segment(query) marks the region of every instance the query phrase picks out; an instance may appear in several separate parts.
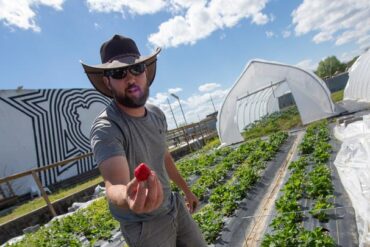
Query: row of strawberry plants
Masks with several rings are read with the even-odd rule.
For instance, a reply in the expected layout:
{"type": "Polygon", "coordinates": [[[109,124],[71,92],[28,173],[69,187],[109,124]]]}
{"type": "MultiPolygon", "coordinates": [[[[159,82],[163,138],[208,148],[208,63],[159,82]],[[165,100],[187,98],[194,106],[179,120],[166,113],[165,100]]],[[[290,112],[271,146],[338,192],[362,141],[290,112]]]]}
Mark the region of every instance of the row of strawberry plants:
{"type": "MultiPolygon", "coordinates": [[[[182,176],[187,182],[189,185],[191,182],[191,177],[195,175],[195,176],[200,177],[210,169],[210,167],[214,166],[221,162],[229,153],[233,151],[230,147],[224,147],[209,154],[202,153],[191,159],[182,160],[176,163],[177,168],[182,176]]],[[[179,191],[179,189],[171,180],[171,189],[174,191],[179,191]]]]}
{"type": "Polygon", "coordinates": [[[333,205],[328,201],[331,197],[333,192],[333,186],[331,182],[331,175],[330,171],[326,165],[330,157],[330,150],[331,146],[326,142],[330,140],[329,130],[325,121],[307,127],[306,135],[305,135],[299,147],[301,155],[298,159],[290,164],[289,168],[291,175],[281,190],[282,194],[275,204],[277,215],[272,221],[270,225],[274,234],[266,234],[261,246],[335,246],[334,240],[319,226],[310,231],[304,228],[303,222],[302,199],[310,199],[316,201],[310,212],[314,217],[319,219],[320,223],[329,219],[324,209],[329,209],[333,205]],[[311,162],[313,167],[312,171],[308,171],[311,166],[311,162]]]}
{"type": "Polygon", "coordinates": [[[241,163],[236,169],[231,179],[230,179],[223,184],[219,184],[212,192],[210,196],[209,203],[194,215],[194,218],[199,225],[207,242],[211,243],[215,241],[223,227],[223,217],[231,215],[237,208],[240,202],[246,195],[251,186],[256,182],[260,175],[260,171],[265,167],[265,162],[273,157],[282,143],[287,138],[287,134],[281,132],[271,136],[268,142],[260,140],[255,141],[241,145],[239,149],[245,152],[244,160],[239,160],[241,163]],[[259,155],[262,153],[267,154],[268,155],[259,155]]]}
{"type": "Polygon", "coordinates": [[[257,140],[242,145],[228,154],[223,160],[211,169],[205,170],[199,178],[191,187],[191,189],[196,196],[201,200],[204,199],[208,191],[214,188],[224,181],[227,175],[231,172],[245,160],[250,153],[258,144],[259,140],[257,140]]]}
{"type": "Polygon", "coordinates": [[[71,246],[76,247],[89,245],[94,247],[94,243],[99,240],[109,240],[112,236],[112,231],[120,226],[116,219],[115,221],[109,212],[107,202],[105,198],[101,198],[94,201],[91,205],[72,214],[53,221],[47,225],[43,226],[37,231],[33,233],[26,234],[22,240],[10,245],[9,243],[5,246],[14,246],[18,247],[25,246],[29,247],[50,246],[71,246]]]}
{"type": "Polygon", "coordinates": [[[176,162],[176,165],[179,171],[184,178],[188,178],[193,175],[200,175],[206,168],[207,170],[209,166],[211,166],[216,162],[217,162],[232,151],[232,149],[228,147],[223,148],[215,151],[209,154],[203,153],[199,154],[197,157],[190,159],[182,160],[178,162],[176,162]]]}

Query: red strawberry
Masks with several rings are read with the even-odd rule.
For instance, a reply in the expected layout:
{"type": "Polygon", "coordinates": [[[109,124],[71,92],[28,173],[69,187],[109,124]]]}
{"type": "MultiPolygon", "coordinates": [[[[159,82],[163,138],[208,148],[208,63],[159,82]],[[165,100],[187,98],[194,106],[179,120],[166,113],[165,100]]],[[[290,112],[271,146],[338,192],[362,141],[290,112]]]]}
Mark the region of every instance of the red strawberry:
{"type": "Polygon", "coordinates": [[[142,163],[137,167],[135,168],[134,173],[135,176],[139,182],[142,181],[146,181],[151,173],[151,171],[149,167],[144,163],[142,163]]]}

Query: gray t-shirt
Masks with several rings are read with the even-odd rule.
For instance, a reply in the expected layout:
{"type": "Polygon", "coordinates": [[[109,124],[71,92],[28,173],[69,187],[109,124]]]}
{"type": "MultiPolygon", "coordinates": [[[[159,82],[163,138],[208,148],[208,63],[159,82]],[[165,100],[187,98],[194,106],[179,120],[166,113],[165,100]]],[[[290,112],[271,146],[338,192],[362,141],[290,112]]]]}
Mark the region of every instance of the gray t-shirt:
{"type": "Polygon", "coordinates": [[[159,209],[147,214],[137,214],[129,210],[118,207],[111,203],[109,203],[111,213],[115,218],[123,224],[128,223],[148,220],[160,215],[167,214],[172,207],[170,198],[171,192],[168,175],[165,166],[164,159],[164,155],[167,148],[166,143],[166,137],[167,125],[165,115],[158,107],[148,104],[145,105],[146,113],[144,117],[133,117],[126,114],[120,110],[113,100],[93,123],[90,135],[90,139],[95,159],[98,165],[103,161],[114,156],[125,156],[128,162],[130,173],[130,180],[134,178],[134,169],[142,162],[146,163],[151,169],[155,171],[163,187],[164,195],[164,201],[159,209]]]}

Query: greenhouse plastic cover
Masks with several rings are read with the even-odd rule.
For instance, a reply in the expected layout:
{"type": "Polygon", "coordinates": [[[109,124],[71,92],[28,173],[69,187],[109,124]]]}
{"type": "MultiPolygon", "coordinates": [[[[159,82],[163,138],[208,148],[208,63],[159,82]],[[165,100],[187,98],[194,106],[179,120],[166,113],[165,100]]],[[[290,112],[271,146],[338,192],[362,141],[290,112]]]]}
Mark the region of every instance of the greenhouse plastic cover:
{"type": "Polygon", "coordinates": [[[349,71],[349,79],[344,91],[344,100],[354,100],[362,102],[370,102],[370,48],[368,51],[360,56],[352,66],[349,71]]]}
{"type": "Polygon", "coordinates": [[[363,116],[363,121],[358,121],[350,124],[345,127],[344,124],[335,127],[334,132],[335,136],[341,141],[343,142],[341,148],[336,157],[334,164],[337,168],[341,181],[351,200],[356,214],[356,219],[359,236],[359,246],[370,246],[370,115],[363,116]]]}
{"type": "Polygon", "coordinates": [[[227,145],[243,141],[240,132],[248,125],[268,114],[279,111],[279,105],[278,98],[281,96],[291,92],[298,108],[303,124],[305,124],[335,115],[335,108],[330,96],[330,92],[324,82],[314,74],[303,69],[294,66],[273,62],[258,60],[252,60],[248,64],[225,98],[218,116],[218,131],[222,144],[227,145]]]}

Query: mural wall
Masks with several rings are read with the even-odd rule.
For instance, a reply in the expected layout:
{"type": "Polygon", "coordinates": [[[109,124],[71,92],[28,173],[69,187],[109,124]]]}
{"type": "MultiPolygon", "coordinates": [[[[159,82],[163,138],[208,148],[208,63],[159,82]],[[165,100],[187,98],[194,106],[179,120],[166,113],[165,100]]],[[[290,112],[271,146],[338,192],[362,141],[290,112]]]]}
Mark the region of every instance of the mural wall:
{"type": "MultiPolygon", "coordinates": [[[[4,177],[34,168],[40,167],[80,155],[91,152],[89,141],[90,126],[96,117],[110,100],[93,89],[50,89],[46,90],[0,90],[0,177],[4,177]]],[[[45,187],[65,179],[88,171],[96,167],[93,157],[89,157],[75,162],[61,168],[60,167],[40,173],[40,179],[45,187]]],[[[36,185],[30,175],[21,179],[14,180],[11,184],[17,194],[23,194],[36,189],[36,185]]],[[[5,190],[6,186],[0,185],[5,190]]]]}

